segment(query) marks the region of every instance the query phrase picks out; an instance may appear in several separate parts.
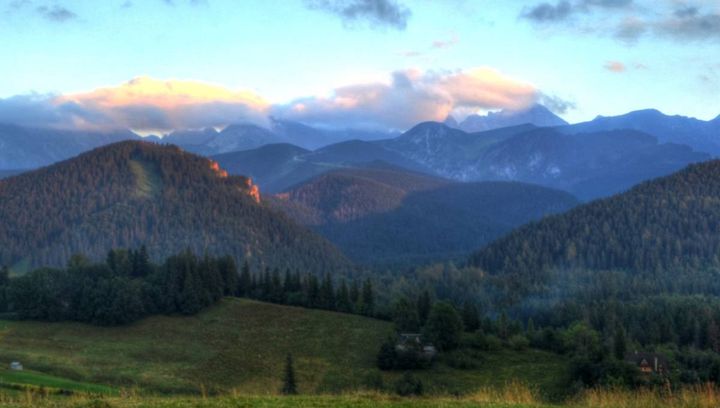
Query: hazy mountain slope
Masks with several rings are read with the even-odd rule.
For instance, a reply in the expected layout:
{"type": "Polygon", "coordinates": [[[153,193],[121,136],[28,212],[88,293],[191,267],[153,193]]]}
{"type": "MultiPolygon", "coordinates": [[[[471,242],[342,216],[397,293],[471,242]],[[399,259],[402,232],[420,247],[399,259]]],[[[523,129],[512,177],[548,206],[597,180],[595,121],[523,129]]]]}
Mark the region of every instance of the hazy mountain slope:
{"type": "Polygon", "coordinates": [[[378,168],[337,170],[321,175],[278,196],[271,203],[301,222],[310,226],[338,246],[350,257],[365,264],[413,263],[452,258],[463,254],[502,235],[517,226],[545,215],[566,210],[576,205],[577,201],[567,193],[526,184],[498,182],[478,183],[456,183],[422,174],[386,166],[378,168]]]}
{"type": "Polygon", "coordinates": [[[447,122],[450,126],[455,127],[469,133],[479,132],[501,128],[529,124],[540,127],[550,127],[567,125],[567,122],[543,106],[537,104],[521,110],[503,110],[499,112],[491,112],[483,116],[475,114],[469,116],[459,123],[451,121],[447,122]]]}
{"type": "Polygon", "coordinates": [[[246,177],[229,177],[210,160],[187,153],[173,146],[163,146],[141,142],[124,142],[100,148],[54,166],[31,172],[0,182],[0,242],[0,264],[43,265],[63,265],[73,253],[82,252],[94,258],[101,258],[111,247],[131,247],[145,244],[155,257],[164,257],[189,247],[197,253],[227,254],[256,263],[330,272],[346,268],[349,263],[334,247],[321,238],[256,202],[257,190],[246,177]]]}
{"type": "Polygon", "coordinates": [[[333,163],[316,163],[309,161],[305,158],[309,151],[294,145],[286,144],[272,144],[255,149],[212,156],[219,164],[231,174],[242,174],[252,178],[261,188],[263,192],[273,193],[281,191],[293,185],[330,170],[341,167],[341,165],[333,163]]]}
{"type": "Polygon", "coordinates": [[[673,116],[666,115],[654,109],[636,111],[613,117],[599,117],[591,121],[569,126],[562,131],[569,133],[593,132],[623,129],[630,129],[640,131],[654,136],[662,143],[668,142],[688,145],[697,151],[706,152],[715,156],[720,155],[720,117],[712,121],[705,121],[677,115],[673,116]]]}
{"type": "Polygon", "coordinates": [[[1,179],[7,178],[21,173],[25,170],[0,170],[0,179],[1,179]]]}
{"type": "Polygon", "coordinates": [[[687,146],[671,144],[658,144],[654,137],[636,131],[620,130],[588,134],[566,135],[552,129],[538,129],[495,145],[486,150],[477,162],[486,164],[484,177],[499,179],[518,180],[566,190],[584,200],[588,200],[620,192],[642,181],[669,174],[682,168],[689,164],[710,159],[707,154],[694,152],[687,146]]]}
{"type": "Polygon", "coordinates": [[[707,154],[694,152],[686,146],[671,144],[658,144],[654,137],[636,131],[618,130],[585,134],[567,134],[559,128],[537,128],[527,125],[471,134],[436,123],[429,122],[417,126],[396,139],[380,142],[384,147],[426,167],[436,174],[455,180],[468,181],[502,180],[527,182],[565,190],[584,200],[605,196],[622,191],[638,182],[671,173],[689,164],[709,159],[707,154]]]}
{"type": "Polygon", "coordinates": [[[277,135],[287,142],[307,149],[314,150],[325,146],[350,140],[363,140],[367,141],[372,140],[386,139],[398,135],[391,132],[373,131],[369,131],[357,129],[321,129],[296,122],[271,118],[271,130],[277,135]]]}
{"type": "Polygon", "coordinates": [[[383,161],[393,165],[419,171],[427,170],[426,168],[399,154],[384,148],[380,145],[363,141],[347,141],[328,146],[314,151],[309,151],[294,145],[286,144],[267,145],[257,149],[212,156],[217,161],[232,174],[240,174],[252,177],[265,192],[277,193],[325,172],[337,169],[363,167],[372,162],[383,161]]]}
{"type": "Polygon", "coordinates": [[[279,143],[283,142],[284,140],[271,131],[267,129],[251,124],[239,124],[235,125],[231,125],[219,132],[211,128],[197,131],[184,131],[174,132],[162,139],[162,143],[168,143],[177,145],[186,150],[199,154],[206,155],[212,155],[230,152],[254,149],[268,144],[279,143]]]}
{"type": "Polygon", "coordinates": [[[513,275],[516,282],[544,282],[551,278],[553,270],[572,268],[595,271],[620,270],[636,274],[645,273],[646,278],[661,285],[682,283],[683,272],[720,269],[720,235],[717,230],[720,223],[720,160],[691,166],[673,175],[644,183],[623,194],[586,204],[566,213],[548,218],[521,228],[481,250],[472,257],[472,263],[492,274],[513,275]]]}
{"type": "Polygon", "coordinates": [[[5,124],[0,124],[0,170],[25,169],[30,169],[48,165],[69,158],[96,147],[124,140],[140,140],[140,137],[129,131],[123,131],[108,133],[57,130],[51,129],[29,128],[5,124]]]}

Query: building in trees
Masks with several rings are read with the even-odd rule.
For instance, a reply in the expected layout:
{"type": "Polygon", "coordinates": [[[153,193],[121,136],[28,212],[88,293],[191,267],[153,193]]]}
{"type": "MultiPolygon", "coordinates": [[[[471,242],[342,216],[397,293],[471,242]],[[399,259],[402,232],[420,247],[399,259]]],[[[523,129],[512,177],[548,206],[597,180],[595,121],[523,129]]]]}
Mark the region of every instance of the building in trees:
{"type": "Polygon", "coordinates": [[[634,351],[636,352],[627,353],[625,357],[625,361],[636,366],[643,374],[657,374],[661,375],[666,374],[669,370],[667,359],[660,354],[634,351]]]}

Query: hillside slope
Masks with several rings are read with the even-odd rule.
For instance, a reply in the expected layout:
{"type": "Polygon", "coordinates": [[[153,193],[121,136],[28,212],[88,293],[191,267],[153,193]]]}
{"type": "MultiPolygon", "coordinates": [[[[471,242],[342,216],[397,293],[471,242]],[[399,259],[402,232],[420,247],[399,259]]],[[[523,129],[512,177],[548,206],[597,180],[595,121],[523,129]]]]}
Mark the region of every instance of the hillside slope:
{"type": "Polygon", "coordinates": [[[527,184],[503,182],[457,183],[420,173],[411,172],[381,163],[366,168],[337,170],[326,173],[276,196],[271,202],[299,222],[310,226],[339,247],[354,260],[368,264],[407,263],[424,262],[461,256],[527,222],[571,208],[578,202],[567,193],[527,184]]]}
{"type": "Polygon", "coordinates": [[[623,194],[581,206],[564,214],[553,216],[521,228],[481,250],[472,257],[472,263],[495,275],[513,276],[515,281],[527,283],[548,283],[553,271],[572,269],[596,271],[618,270],[627,271],[641,282],[652,283],[666,289],[682,287],[693,293],[718,289],[714,281],[695,282],[690,275],[702,271],[716,271],[720,269],[720,233],[720,161],[711,161],[691,166],[670,176],[644,183],[623,194]]]}
{"type": "Polygon", "coordinates": [[[173,146],[163,146],[142,142],[122,142],[95,150],[53,166],[0,181],[0,242],[0,263],[19,266],[64,265],[72,254],[81,252],[95,259],[102,258],[112,247],[135,247],[145,243],[153,256],[160,259],[189,247],[197,253],[226,254],[260,264],[328,272],[348,268],[349,262],[328,242],[260,204],[257,189],[247,177],[230,177],[212,161],[185,152],[173,146]]]}

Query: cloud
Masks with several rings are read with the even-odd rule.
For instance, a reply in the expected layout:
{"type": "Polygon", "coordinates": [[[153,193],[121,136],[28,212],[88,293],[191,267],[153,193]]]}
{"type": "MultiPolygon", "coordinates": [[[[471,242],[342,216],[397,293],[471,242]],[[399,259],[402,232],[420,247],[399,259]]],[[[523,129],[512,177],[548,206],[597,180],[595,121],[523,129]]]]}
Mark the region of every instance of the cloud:
{"type": "MultiPolygon", "coordinates": [[[[185,2],[189,3],[189,4],[194,6],[201,5],[208,5],[208,4],[207,0],[185,0],[185,2]]],[[[167,5],[171,6],[175,6],[177,4],[175,0],[163,0],[163,2],[167,5]]]]}
{"type": "Polygon", "coordinates": [[[547,2],[540,3],[532,7],[524,9],[521,16],[534,22],[543,23],[563,21],[568,19],[573,15],[579,13],[590,13],[594,8],[605,9],[620,9],[631,5],[634,0],[581,0],[573,2],[566,0],[561,0],[554,4],[547,2]]]}
{"type": "Polygon", "coordinates": [[[607,61],[604,66],[605,69],[611,72],[616,73],[621,73],[626,72],[627,68],[625,64],[619,61],[607,61]]]}
{"type": "Polygon", "coordinates": [[[407,22],[411,15],[410,9],[394,0],[305,0],[306,6],[311,9],[324,11],[339,16],[347,26],[357,23],[362,22],[370,24],[371,26],[386,27],[402,30],[406,28],[407,22]]]}
{"type": "Polygon", "coordinates": [[[272,114],[279,117],[327,127],[355,127],[385,129],[405,129],[419,122],[430,120],[442,121],[453,111],[469,112],[484,109],[521,109],[535,102],[539,95],[535,87],[530,84],[507,77],[490,68],[478,68],[472,70],[455,72],[437,73],[408,70],[394,72],[389,83],[356,84],[335,89],[330,96],[301,98],[287,104],[273,107],[272,114]]]}
{"type": "Polygon", "coordinates": [[[139,131],[152,131],[163,132],[176,129],[201,128],[212,126],[220,127],[233,123],[247,122],[265,124],[269,104],[254,93],[246,91],[232,91],[218,86],[192,81],[162,81],[144,77],[139,77],[117,87],[104,88],[85,93],[65,95],[41,95],[37,94],[0,99],[0,121],[29,126],[95,130],[133,129],[139,131]]]}
{"type": "Polygon", "coordinates": [[[679,41],[695,41],[716,40],[720,38],[720,9],[715,1],[689,0],[660,0],[652,3],[632,0],[562,0],[555,3],[544,2],[522,10],[521,17],[541,26],[552,26],[569,29],[582,33],[589,33],[605,36],[609,35],[629,44],[633,44],[644,37],[651,36],[679,41]],[[598,11],[604,11],[603,15],[596,15],[598,11]]]}
{"type": "Polygon", "coordinates": [[[670,37],[681,40],[715,39],[716,40],[720,39],[720,12],[701,13],[697,8],[690,9],[686,8],[677,11],[674,15],[659,22],[652,26],[658,34],[662,36],[670,37]]]}
{"type": "Polygon", "coordinates": [[[446,39],[439,39],[432,42],[431,47],[431,48],[436,49],[446,49],[450,48],[459,43],[459,39],[457,35],[452,35],[450,38],[446,39]]]}
{"type": "Polygon", "coordinates": [[[77,19],[78,16],[72,11],[62,6],[58,5],[54,5],[52,6],[40,6],[36,8],[36,11],[44,18],[49,21],[61,23],[66,22],[77,19]]]}
{"type": "Polygon", "coordinates": [[[559,115],[564,114],[571,110],[576,109],[577,106],[575,102],[564,99],[557,96],[540,93],[537,102],[541,104],[551,111],[559,115]]]}
{"type": "Polygon", "coordinates": [[[556,4],[546,3],[540,3],[522,13],[522,17],[538,22],[549,22],[565,20],[575,11],[569,1],[561,1],[556,4]]]}
{"type": "Polygon", "coordinates": [[[442,121],[451,113],[461,116],[481,110],[507,109],[520,110],[538,101],[547,100],[553,110],[564,111],[564,101],[543,96],[533,85],[507,76],[490,68],[483,67],[464,71],[423,72],[416,70],[394,71],[387,82],[350,84],[336,89],[328,95],[298,98],[288,103],[272,105],[259,95],[249,91],[237,91],[196,81],[158,80],[146,77],[139,77],[118,86],[97,89],[89,92],[60,95],[34,94],[0,99],[0,123],[12,123],[24,126],[108,131],[120,129],[130,129],[145,133],[165,133],[175,130],[225,126],[235,123],[253,123],[266,126],[269,116],[330,128],[406,129],[420,122],[430,120],[442,121]]]}

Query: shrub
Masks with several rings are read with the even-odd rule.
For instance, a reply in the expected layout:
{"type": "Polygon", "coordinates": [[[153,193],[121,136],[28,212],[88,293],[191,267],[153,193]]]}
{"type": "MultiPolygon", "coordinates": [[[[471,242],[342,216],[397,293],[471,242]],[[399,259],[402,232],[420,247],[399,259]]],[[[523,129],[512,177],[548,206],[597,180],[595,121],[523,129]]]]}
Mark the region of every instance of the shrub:
{"type": "Polygon", "coordinates": [[[521,335],[513,335],[508,341],[508,346],[514,350],[520,351],[524,350],[528,348],[530,344],[529,340],[525,336],[521,335]]]}
{"type": "Polygon", "coordinates": [[[402,377],[395,383],[395,391],[398,395],[405,396],[417,395],[416,396],[422,395],[423,391],[423,385],[421,380],[416,377],[409,371],[404,373],[402,377]]]}
{"type": "Polygon", "coordinates": [[[364,387],[370,390],[382,390],[384,387],[384,382],[381,374],[378,370],[374,370],[369,372],[365,375],[363,379],[363,383],[364,387]]]}
{"type": "Polygon", "coordinates": [[[474,369],[479,367],[479,363],[469,352],[461,351],[457,351],[455,352],[449,353],[444,356],[444,360],[447,365],[453,368],[460,369],[474,369]]]}

